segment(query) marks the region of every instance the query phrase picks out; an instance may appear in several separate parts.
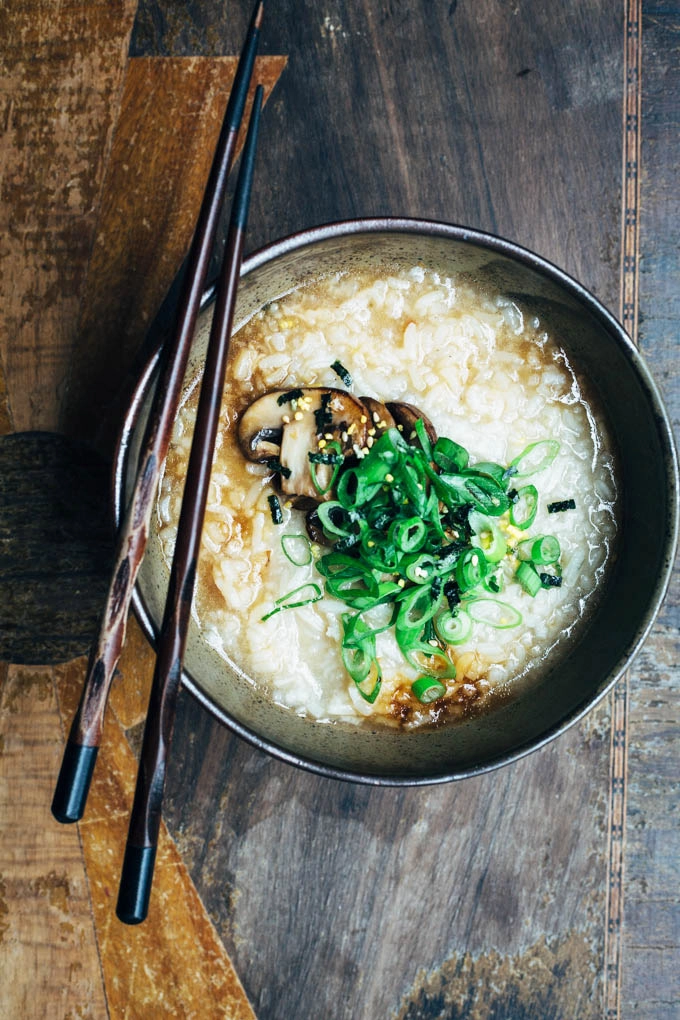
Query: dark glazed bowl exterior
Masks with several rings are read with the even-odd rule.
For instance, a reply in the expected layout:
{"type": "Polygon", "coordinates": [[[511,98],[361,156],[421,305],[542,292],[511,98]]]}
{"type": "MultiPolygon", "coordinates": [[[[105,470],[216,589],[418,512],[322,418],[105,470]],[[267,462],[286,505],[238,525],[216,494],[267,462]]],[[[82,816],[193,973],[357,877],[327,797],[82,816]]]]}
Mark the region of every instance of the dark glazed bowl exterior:
{"type": "MultiPolygon", "coordinates": [[[[583,636],[546,667],[541,677],[494,710],[435,731],[404,732],[310,721],[271,703],[236,668],[232,669],[204,642],[195,626],[189,634],[183,683],[221,721],[256,746],[285,761],[327,776],[382,785],[437,783],[472,776],[512,761],[544,745],[580,718],[606,694],[640,648],[658,612],[670,578],[678,534],[678,466],[669,421],[655,385],[641,357],[621,326],[588,291],[553,265],[517,245],[486,234],[446,224],[404,219],[375,219],[332,224],[291,236],[254,253],[243,265],[235,322],[241,323],[265,303],[279,297],[301,282],[338,269],[424,262],[447,273],[467,270],[537,315],[595,389],[618,450],[621,522],[617,557],[601,601],[583,636]]],[[[115,466],[115,513],[119,522],[129,492],[156,377],[157,354],[139,380],[124,423],[115,466]]],[[[153,642],[164,600],[168,574],[157,544],[151,542],[137,584],[133,606],[147,635],[153,642]]],[[[187,378],[201,365],[211,315],[208,308],[199,327],[187,378]]]]}

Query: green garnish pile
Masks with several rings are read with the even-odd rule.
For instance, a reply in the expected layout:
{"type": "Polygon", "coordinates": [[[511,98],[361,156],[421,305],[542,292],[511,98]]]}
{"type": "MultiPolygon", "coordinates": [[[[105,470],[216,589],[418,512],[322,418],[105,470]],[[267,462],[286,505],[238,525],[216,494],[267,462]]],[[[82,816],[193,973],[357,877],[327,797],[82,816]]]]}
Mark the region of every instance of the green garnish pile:
{"type": "MultiPolygon", "coordinates": [[[[445,436],[432,444],[421,420],[417,421],[412,444],[395,428],[386,429],[362,458],[339,466],[333,478],[333,499],[317,506],[318,519],[330,547],[315,563],[325,582],[326,594],[344,601],[342,652],[343,663],[364,699],[373,704],[381,688],[381,670],[376,651],[376,635],[392,627],[404,659],[420,673],[410,689],[419,702],[430,703],[446,693],[445,681],[457,674],[448,647],[468,640],[474,621],[502,628],[517,626],[523,617],[515,608],[496,598],[508,579],[518,582],[530,595],[561,584],[560,547],[556,537],[543,535],[523,538],[535,519],[539,496],[534,485],[517,483],[550,465],[559,451],[559,443],[550,439],[531,444],[507,466],[489,462],[471,463],[467,450],[445,436]],[[380,614],[370,613],[378,606],[391,607],[380,614]]],[[[300,604],[301,588],[279,599],[273,612],[300,604]]],[[[307,603],[322,597],[317,585],[309,584],[307,603]]],[[[310,470],[315,471],[315,457],[311,455],[310,470]]]]}

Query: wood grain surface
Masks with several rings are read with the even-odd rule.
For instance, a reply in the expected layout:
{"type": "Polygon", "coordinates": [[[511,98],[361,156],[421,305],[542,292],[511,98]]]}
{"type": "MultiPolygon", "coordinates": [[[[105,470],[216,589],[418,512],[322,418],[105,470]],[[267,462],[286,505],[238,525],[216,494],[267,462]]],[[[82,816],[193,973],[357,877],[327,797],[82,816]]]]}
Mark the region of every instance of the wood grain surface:
{"type": "MultiPolygon", "coordinates": [[[[371,789],[312,776],[266,757],[222,728],[188,694],[180,698],[165,810],[170,864],[182,877],[174,945],[167,927],[127,957],[110,931],[106,903],[107,856],[114,855],[153,662],[138,629],[132,626],[112,697],[111,749],[100,805],[118,805],[106,825],[85,824],[76,853],[73,830],[52,830],[41,848],[39,876],[67,876],[69,918],[19,862],[19,846],[39,845],[14,805],[27,745],[42,745],[40,782],[46,790],[60,737],[59,706],[67,722],[81,661],[48,670],[54,645],[36,628],[33,667],[1,666],[0,777],[7,820],[0,837],[0,949],[11,960],[19,989],[35,976],[49,1015],[134,1016],[250,1014],[243,994],[229,1007],[228,981],[241,981],[258,1020],[506,1020],[579,1018],[670,1020],[680,1009],[678,978],[680,835],[677,776],[680,594],[675,583],[644,650],[613,697],[548,747],[501,771],[458,784],[417,790],[371,789]],[[214,958],[227,983],[212,985],[214,1012],[191,1014],[192,968],[203,975],[214,958]],[[42,902],[46,919],[44,955],[32,957],[31,914],[42,902]],[[85,950],[80,971],[67,973],[75,937],[62,923],[76,925],[85,950]],[[147,965],[152,976],[142,989],[131,971],[147,965]]],[[[352,216],[390,214],[437,218],[496,232],[537,251],[575,275],[624,320],[642,347],[677,425],[680,408],[677,353],[678,261],[677,12],[658,2],[446,0],[284,0],[268,4],[261,48],[278,80],[264,114],[248,241],[249,249],[309,225],[352,216]]],[[[174,82],[202,80],[203,100],[214,110],[214,83],[242,44],[251,0],[140,0],[130,39],[130,61],[101,65],[102,82],[132,103],[117,157],[86,154],[97,181],[95,218],[86,206],[73,208],[78,279],[52,267],[49,314],[21,304],[40,275],[36,250],[54,267],[65,244],[52,189],[36,192],[40,214],[6,184],[19,174],[19,136],[10,132],[12,158],[0,192],[2,224],[26,223],[24,249],[19,231],[7,229],[2,261],[25,267],[0,323],[0,432],[58,425],[83,438],[102,434],[100,409],[125,377],[144,338],[141,324],[172,279],[184,242],[165,222],[148,231],[143,222],[150,183],[136,170],[139,194],[127,195],[125,150],[138,125],[154,148],[148,162],[167,171],[170,197],[200,180],[200,168],[184,175],[177,134],[162,101],[133,102],[139,81],[172,104],[174,82]],[[85,258],[78,226],[101,245],[85,258]],[[101,257],[114,233],[114,263],[101,257]],[[111,386],[101,402],[102,367],[111,386]],[[114,344],[119,304],[121,347],[114,344]],[[75,302],[86,292],[89,312],[75,302]]],[[[25,152],[35,160],[47,106],[33,98],[26,108],[25,152]]],[[[16,60],[3,122],[11,125],[26,67],[16,60]]],[[[187,126],[187,152],[203,152],[197,130],[211,131],[187,126]]],[[[60,82],[64,64],[55,59],[42,80],[60,82]]],[[[109,22],[93,32],[108,54],[109,22]]],[[[14,999],[9,1017],[28,1015],[14,999]]]]}

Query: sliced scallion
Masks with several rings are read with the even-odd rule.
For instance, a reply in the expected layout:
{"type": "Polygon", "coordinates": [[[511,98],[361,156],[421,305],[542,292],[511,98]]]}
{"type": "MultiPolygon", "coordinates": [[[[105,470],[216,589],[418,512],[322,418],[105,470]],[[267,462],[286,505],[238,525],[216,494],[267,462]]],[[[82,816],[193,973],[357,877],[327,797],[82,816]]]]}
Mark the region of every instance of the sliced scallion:
{"type": "Polygon", "coordinates": [[[517,580],[525,591],[531,596],[534,597],[542,587],[539,575],[532,563],[528,561],[522,561],[519,565],[515,574],[517,580]]]}
{"type": "Polygon", "coordinates": [[[511,504],[510,511],[510,523],[515,527],[521,530],[526,530],[533,524],[538,508],[538,493],[535,485],[529,484],[518,489],[516,493],[516,500],[511,504]]]}
{"type": "Polygon", "coordinates": [[[505,556],[507,549],[507,542],[495,520],[491,517],[474,510],[470,512],[468,520],[471,528],[474,533],[471,538],[471,544],[482,550],[487,561],[491,563],[497,563],[505,556]]]}
{"type": "Polygon", "coordinates": [[[522,614],[515,608],[507,603],[497,599],[484,597],[467,600],[465,604],[467,612],[473,621],[482,624],[487,624],[497,629],[508,629],[519,625],[522,621],[522,614]]]}
{"type": "Polygon", "coordinates": [[[305,606],[320,600],[323,596],[321,590],[317,583],[310,583],[297,587],[275,601],[275,608],[261,618],[263,622],[282,610],[305,606]],[[302,592],[309,592],[309,594],[302,597],[302,592]]]}
{"type": "Polygon", "coordinates": [[[532,561],[534,564],[543,565],[555,563],[559,560],[561,550],[559,542],[557,538],[550,535],[524,540],[518,544],[517,549],[518,557],[522,560],[532,561]]]}
{"type": "Polygon", "coordinates": [[[434,617],[434,627],[437,634],[442,641],[450,645],[456,645],[461,644],[469,638],[472,630],[472,619],[465,609],[458,607],[454,613],[446,611],[434,617]]]}
{"type": "Polygon", "coordinates": [[[422,704],[428,704],[443,696],[446,692],[446,686],[439,681],[431,677],[422,676],[413,682],[411,688],[413,694],[422,704]]]}
{"type": "Polygon", "coordinates": [[[285,556],[293,565],[301,567],[309,564],[312,560],[312,555],[311,546],[308,537],[303,534],[286,534],[281,537],[281,545],[285,556]]]}
{"type": "Polygon", "coordinates": [[[534,474],[547,468],[555,459],[559,451],[560,445],[558,441],[549,439],[535,442],[530,444],[511,462],[511,466],[516,468],[515,477],[519,478],[534,474]]]}

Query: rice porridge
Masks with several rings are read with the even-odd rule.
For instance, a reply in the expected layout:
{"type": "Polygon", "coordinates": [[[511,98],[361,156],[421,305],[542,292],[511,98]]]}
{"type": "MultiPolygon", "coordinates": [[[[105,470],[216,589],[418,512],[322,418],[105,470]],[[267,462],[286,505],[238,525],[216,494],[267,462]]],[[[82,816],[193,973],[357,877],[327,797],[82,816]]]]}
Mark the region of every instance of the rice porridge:
{"type": "MultiPolygon", "coordinates": [[[[479,291],[470,278],[443,278],[424,266],[335,275],[298,289],[259,311],[233,335],[205,523],[194,612],[209,643],[256,687],[293,712],[318,720],[407,727],[440,724],[482,707],[530,675],[584,625],[616,550],[616,491],[613,452],[597,407],[559,345],[540,322],[502,296],[479,291]]],[[[161,483],[156,526],[165,559],[171,562],[200,380],[194,380],[185,394],[161,483]]]]}

